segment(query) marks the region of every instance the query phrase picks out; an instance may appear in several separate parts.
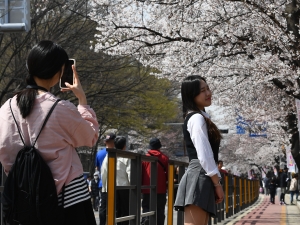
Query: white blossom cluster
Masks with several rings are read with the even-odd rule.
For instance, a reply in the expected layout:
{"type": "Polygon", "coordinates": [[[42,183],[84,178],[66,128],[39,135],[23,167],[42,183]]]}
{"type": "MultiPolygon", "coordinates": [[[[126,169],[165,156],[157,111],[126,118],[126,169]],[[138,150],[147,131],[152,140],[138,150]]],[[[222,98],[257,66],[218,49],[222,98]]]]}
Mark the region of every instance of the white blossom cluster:
{"type": "Polygon", "coordinates": [[[104,50],[111,55],[133,55],[146,65],[154,66],[160,69],[165,76],[180,78],[190,74],[199,73],[208,76],[228,76],[228,69],[231,74],[250,72],[254,76],[258,76],[257,82],[268,81],[274,77],[283,76],[297,76],[296,72],[290,73],[288,62],[298,56],[298,51],[291,51],[295,38],[286,28],[285,7],[288,1],[284,0],[269,1],[259,0],[240,1],[220,0],[162,0],[158,1],[142,0],[93,0],[94,11],[89,16],[98,23],[98,29],[101,33],[97,37],[98,43],[94,50],[104,50]],[[280,57],[287,60],[279,61],[280,57]]]}

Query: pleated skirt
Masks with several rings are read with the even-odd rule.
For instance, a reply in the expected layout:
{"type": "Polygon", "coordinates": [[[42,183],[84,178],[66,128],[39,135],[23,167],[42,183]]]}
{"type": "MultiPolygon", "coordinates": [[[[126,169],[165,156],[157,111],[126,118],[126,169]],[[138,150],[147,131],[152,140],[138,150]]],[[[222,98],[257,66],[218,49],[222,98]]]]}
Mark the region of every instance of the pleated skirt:
{"type": "Polygon", "coordinates": [[[210,216],[215,217],[216,215],[215,191],[213,183],[210,177],[205,175],[205,171],[200,164],[199,159],[194,159],[190,161],[190,162],[187,170],[181,180],[178,189],[176,199],[174,206],[175,210],[180,211],[184,211],[184,207],[190,205],[195,205],[199,207],[210,214],[210,216]]]}

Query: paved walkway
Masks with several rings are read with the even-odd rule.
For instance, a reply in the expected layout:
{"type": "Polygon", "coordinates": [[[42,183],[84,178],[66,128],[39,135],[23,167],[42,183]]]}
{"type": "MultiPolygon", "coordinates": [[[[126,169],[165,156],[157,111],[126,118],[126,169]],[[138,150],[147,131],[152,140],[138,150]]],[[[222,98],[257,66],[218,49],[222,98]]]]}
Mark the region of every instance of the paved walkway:
{"type": "MultiPolygon", "coordinates": [[[[256,204],[238,214],[233,216],[220,224],[227,225],[296,225],[300,225],[300,202],[298,201],[296,205],[283,205],[283,206],[278,203],[278,197],[276,198],[277,204],[271,204],[269,200],[269,196],[261,195],[260,196],[256,204]]],[[[287,203],[291,202],[290,201],[290,197],[287,193],[285,198],[287,203]]]]}

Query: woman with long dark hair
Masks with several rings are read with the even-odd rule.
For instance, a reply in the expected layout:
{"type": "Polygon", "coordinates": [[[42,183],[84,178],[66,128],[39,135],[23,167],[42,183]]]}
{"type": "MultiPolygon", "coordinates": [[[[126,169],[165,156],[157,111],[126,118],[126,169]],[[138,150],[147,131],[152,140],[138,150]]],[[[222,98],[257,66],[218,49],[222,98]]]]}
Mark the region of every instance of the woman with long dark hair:
{"type": "Polygon", "coordinates": [[[211,106],[211,101],[212,93],[203,77],[194,75],[186,78],[182,81],[181,92],[182,98],[184,123],[183,130],[184,138],[189,159],[189,165],[187,170],[181,180],[178,188],[176,200],[174,205],[175,209],[184,211],[184,225],[208,225],[209,216],[216,216],[216,203],[222,202],[224,197],[222,186],[220,182],[221,176],[217,167],[219,147],[220,141],[222,137],[216,125],[210,120],[208,115],[205,111],[205,107],[211,106]]]}
{"type": "MultiPolygon", "coordinates": [[[[62,89],[62,91],[72,91],[78,99],[78,107],[68,101],[60,100],[56,106],[37,140],[35,146],[39,153],[50,168],[54,179],[58,197],[59,205],[63,204],[64,225],[91,225],[96,224],[95,219],[87,186],[83,176],[83,168],[75,148],[81,146],[88,146],[92,147],[97,141],[99,127],[95,113],[92,108],[88,105],[86,97],[79,80],[75,67],[73,65],[74,83],[73,85],[66,83],[67,88],[62,89]]],[[[24,145],[31,146],[36,138],[41,128],[43,122],[50,109],[57,100],[57,98],[49,92],[50,88],[58,83],[63,73],[66,62],[69,59],[66,51],[57,44],[50,41],[42,41],[33,47],[28,56],[27,61],[27,67],[29,74],[26,80],[27,87],[19,92],[2,106],[0,110],[0,160],[4,168],[5,173],[8,174],[14,162],[19,151],[24,145]],[[20,135],[23,137],[25,143],[22,142],[20,135]],[[21,133],[19,134],[17,124],[21,133]]]]}

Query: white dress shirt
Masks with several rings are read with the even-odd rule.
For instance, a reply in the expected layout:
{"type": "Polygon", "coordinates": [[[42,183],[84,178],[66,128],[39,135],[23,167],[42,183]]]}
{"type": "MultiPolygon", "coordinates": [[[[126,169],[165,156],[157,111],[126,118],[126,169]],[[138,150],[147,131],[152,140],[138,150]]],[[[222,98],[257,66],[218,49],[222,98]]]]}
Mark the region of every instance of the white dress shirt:
{"type": "MultiPolygon", "coordinates": [[[[195,147],[197,152],[197,156],[199,160],[201,165],[206,172],[206,175],[211,177],[212,176],[216,174],[220,177],[221,177],[218,168],[214,159],[214,157],[212,149],[209,141],[206,122],[203,116],[199,113],[192,115],[188,121],[187,125],[187,129],[190,134],[191,139],[195,147]]],[[[209,118],[208,114],[202,111],[202,113],[205,117],[209,118]]]]}

